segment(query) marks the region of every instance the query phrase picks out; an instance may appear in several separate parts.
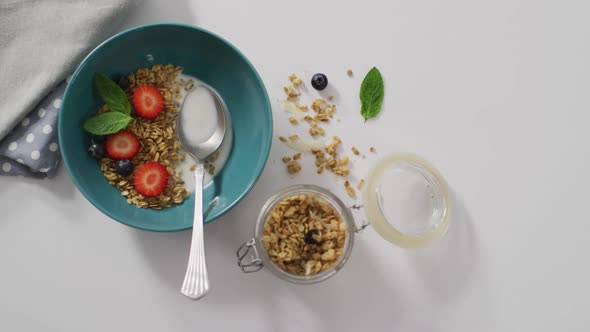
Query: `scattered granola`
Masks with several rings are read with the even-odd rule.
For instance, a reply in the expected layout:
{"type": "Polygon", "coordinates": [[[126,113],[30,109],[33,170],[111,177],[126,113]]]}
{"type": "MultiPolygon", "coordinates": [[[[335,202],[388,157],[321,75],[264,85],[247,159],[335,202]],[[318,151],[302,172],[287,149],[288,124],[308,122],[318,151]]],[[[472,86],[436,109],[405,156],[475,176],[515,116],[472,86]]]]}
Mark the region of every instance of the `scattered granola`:
{"type": "Polygon", "coordinates": [[[374,147],[370,147],[370,152],[375,153],[376,153],[376,149],[374,147]]]}
{"type": "Polygon", "coordinates": [[[354,76],[353,75],[353,71],[350,69],[347,70],[347,75],[350,77],[354,76]]]}
{"type": "Polygon", "coordinates": [[[288,163],[292,160],[291,157],[286,156],[282,158],[282,162],[284,163],[288,163]]]}
{"type": "Polygon", "coordinates": [[[279,140],[283,142],[287,142],[287,139],[283,136],[279,136],[279,140]]]}
{"type": "Polygon", "coordinates": [[[292,156],[293,160],[300,160],[301,156],[301,153],[298,153],[292,156]]]}
{"type": "MultiPolygon", "coordinates": [[[[302,93],[293,88],[297,86],[298,78],[295,74],[289,75],[289,80],[293,85],[293,87],[287,86],[283,89],[287,95],[288,100],[284,102],[283,106],[292,116],[289,117],[289,123],[294,124],[304,121],[310,126],[307,130],[311,137],[326,136],[326,131],[322,125],[328,123],[334,118],[334,114],[336,110],[336,105],[329,103],[334,100],[334,96],[330,96],[326,99],[320,98],[314,99],[309,106],[300,104],[297,100],[302,93]],[[307,112],[310,107],[314,113],[305,114],[297,111],[298,110],[307,112]]],[[[316,174],[322,174],[325,169],[340,177],[347,177],[350,173],[349,164],[350,160],[348,156],[339,156],[337,150],[342,142],[340,138],[335,135],[329,144],[325,145],[321,139],[316,139],[309,142],[299,142],[299,135],[292,135],[287,138],[281,136],[280,139],[290,147],[299,151],[311,151],[315,158],[316,174]],[[321,142],[321,144],[315,144],[321,142]]],[[[289,174],[294,174],[300,171],[301,167],[299,164],[295,165],[291,160],[287,161],[287,170],[289,174]]],[[[351,149],[356,156],[361,154],[355,146],[351,149]]],[[[354,188],[347,189],[348,194],[354,197],[354,188]]]]}
{"type": "Polygon", "coordinates": [[[343,253],[347,235],[347,226],[329,203],[322,199],[313,195],[300,194],[289,197],[280,202],[271,212],[264,224],[262,242],[272,262],[286,272],[297,275],[312,275],[320,273],[334,266],[343,253]]]}

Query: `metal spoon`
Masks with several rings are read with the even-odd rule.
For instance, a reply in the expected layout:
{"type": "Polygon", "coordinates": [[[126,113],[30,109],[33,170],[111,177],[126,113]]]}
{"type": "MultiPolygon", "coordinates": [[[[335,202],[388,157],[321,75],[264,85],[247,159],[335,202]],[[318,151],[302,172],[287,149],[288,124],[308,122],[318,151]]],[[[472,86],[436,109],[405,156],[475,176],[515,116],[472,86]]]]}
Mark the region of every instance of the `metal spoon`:
{"type": "Polygon", "coordinates": [[[198,112],[198,109],[191,109],[185,108],[183,104],[177,117],[177,131],[180,143],[187,152],[196,162],[196,168],[194,172],[195,178],[195,199],[193,227],[191,246],[188,264],[183,284],[181,288],[181,293],[190,298],[196,300],[206,295],[210,288],[205,259],[203,236],[203,193],[204,161],[219,149],[225,136],[227,123],[225,106],[220,97],[217,93],[207,86],[203,85],[199,85],[193,88],[190,93],[200,87],[207,89],[212,96],[215,102],[217,117],[217,121],[215,129],[210,137],[205,141],[196,144],[187,139],[186,133],[191,129],[191,124],[181,120],[183,112],[198,112]]]}

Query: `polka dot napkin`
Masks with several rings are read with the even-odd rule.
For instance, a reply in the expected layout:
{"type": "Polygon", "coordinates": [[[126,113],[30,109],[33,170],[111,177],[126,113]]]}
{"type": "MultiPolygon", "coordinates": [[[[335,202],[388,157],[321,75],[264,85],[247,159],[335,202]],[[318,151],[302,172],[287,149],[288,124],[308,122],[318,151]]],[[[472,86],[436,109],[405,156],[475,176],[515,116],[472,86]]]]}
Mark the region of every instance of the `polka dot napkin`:
{"type": "Polygon", "coordinates": [[[57,131],[58,114],[66,84],[65,80],[43,99],[5,138],[0,141],[0,175],[18,175],[41,178],[54,176],[60,159],[57,131]]]}

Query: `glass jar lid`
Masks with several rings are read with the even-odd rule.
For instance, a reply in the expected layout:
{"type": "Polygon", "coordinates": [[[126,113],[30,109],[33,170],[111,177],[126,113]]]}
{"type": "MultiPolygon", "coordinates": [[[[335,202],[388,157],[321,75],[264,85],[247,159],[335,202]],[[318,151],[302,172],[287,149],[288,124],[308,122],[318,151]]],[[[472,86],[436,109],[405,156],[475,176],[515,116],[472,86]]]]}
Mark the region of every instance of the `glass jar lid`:
{"type": "Polygon", "coordinates": [[[446,182],[434,166],[425,160],[413,154],[395,154],[384,158],[377,163],[369,174],[363,196],[365,211],[370,222],[384,239],[399,246],[408,248],[425,246],[430,244],[444,236],[449,226],[452,207],[452,203],[446,182]]]}

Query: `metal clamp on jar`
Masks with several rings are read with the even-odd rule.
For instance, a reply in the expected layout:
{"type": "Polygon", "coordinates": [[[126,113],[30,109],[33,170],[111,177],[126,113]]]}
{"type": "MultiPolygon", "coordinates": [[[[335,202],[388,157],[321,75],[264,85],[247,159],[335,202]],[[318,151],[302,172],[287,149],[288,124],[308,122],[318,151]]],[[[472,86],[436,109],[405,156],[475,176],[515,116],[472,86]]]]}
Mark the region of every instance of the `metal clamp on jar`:
{"type": "MultiPolygon", "coordinates": [[[[258,216],[254,237],[245,242],[237,251],[238,265],[244,273],[257,272],[265,266],[278,277],[296,283],[314,283],[328,279],[341,269],[347,261],[353,246],[355,233],[363,229],[367,224],[357,227],[350,210],[339,198],[326,189],[313,185],[295,185],[282,190],[268,199],[258,216]],[[320,205],[310,208],[310,204],[320,205]]],[[[370,172],[363,194],[363,207],[369,222],[384,239],[403,248],[424,247],[442,238],[448,230],[452,207],[452,203],[446,182],[433,165],[418,156],[410,154],[395,154],[380,160],[370,172]]]]}

